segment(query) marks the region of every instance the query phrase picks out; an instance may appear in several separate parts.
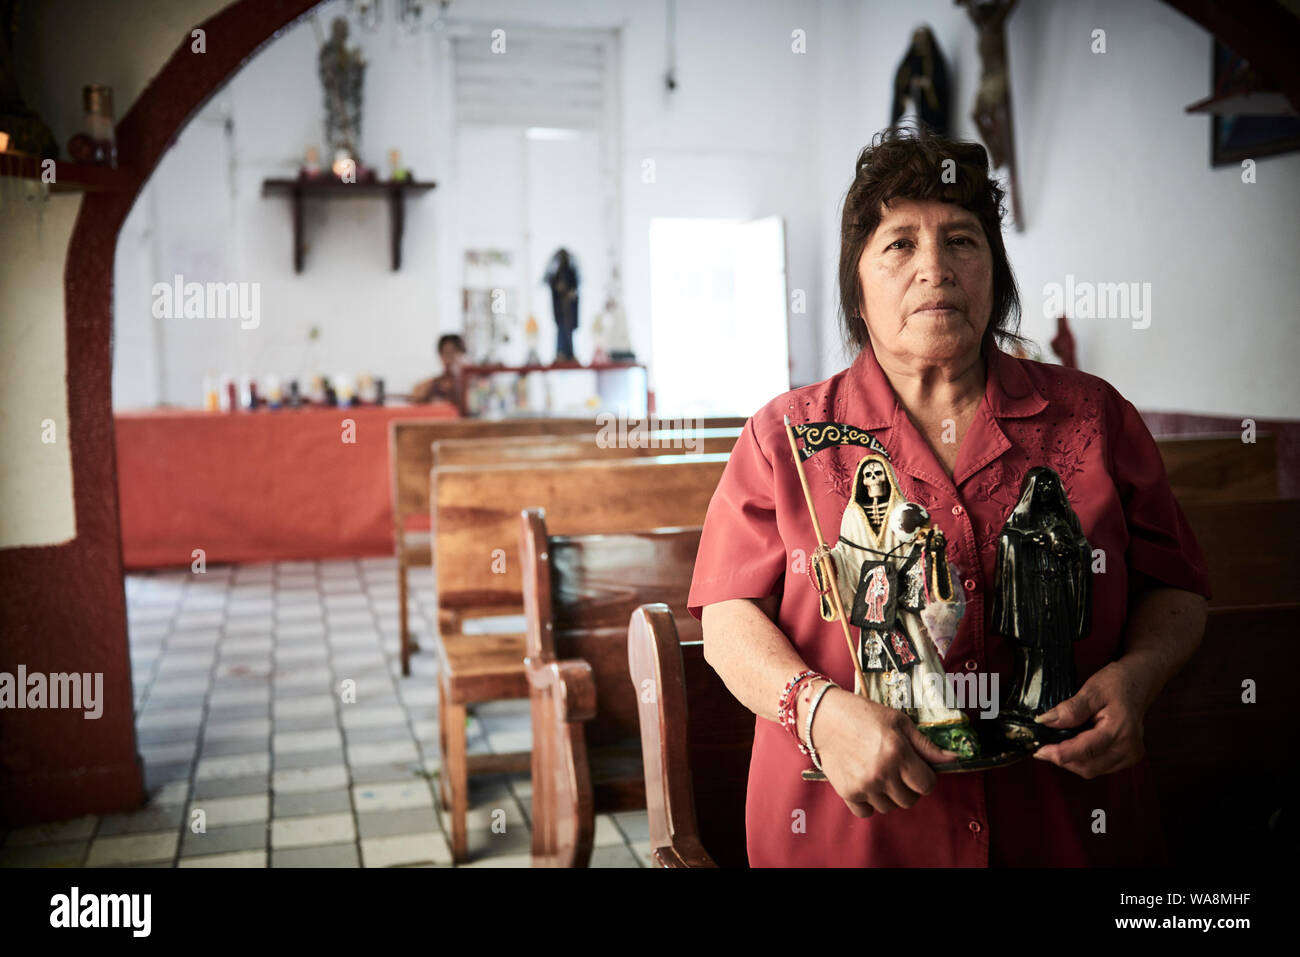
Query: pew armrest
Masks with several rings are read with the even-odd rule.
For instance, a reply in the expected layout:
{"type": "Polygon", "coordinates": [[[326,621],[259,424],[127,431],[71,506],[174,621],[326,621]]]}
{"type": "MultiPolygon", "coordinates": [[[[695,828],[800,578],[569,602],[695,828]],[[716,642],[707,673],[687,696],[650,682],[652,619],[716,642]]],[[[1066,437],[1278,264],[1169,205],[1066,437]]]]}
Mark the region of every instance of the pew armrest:
{"type": "Polygon", "coordinates": [[[656,862],[665,867],[703,867],[716,866],[701,844],[694,803],[686,725],[686,685],[677,628],[669,607],[662,603],[641,605],[630,617],[628,640],[629,673],[637,693],[650,837],[656,862]]]}
{"type": "Polygon", "coordinates": [[[584,867],[589,863],[594,841],[594,799],[584,726],[596,714],[596,688],[592,669],[585,660],[569,660],[542,664],[526,658],[533,732],[532,758],[533,864],[538,867],[584,867]]]}
{"type": "Polygon", "coordinates": [[[593,670],[585,660],[577,659],[541,664],[530,658],[524,660],[531,693],[550,696],[555,700],[555,717],[564,722],[584,722],[593,719],[596,711],[596,692],[593,670]]]}

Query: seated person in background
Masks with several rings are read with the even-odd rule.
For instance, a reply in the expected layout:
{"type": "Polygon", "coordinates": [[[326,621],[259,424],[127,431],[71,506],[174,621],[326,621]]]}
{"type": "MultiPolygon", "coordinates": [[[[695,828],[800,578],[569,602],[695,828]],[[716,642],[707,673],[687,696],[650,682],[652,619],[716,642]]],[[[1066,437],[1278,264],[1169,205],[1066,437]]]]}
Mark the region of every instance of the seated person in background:
{"type": "Polygon", "coordinates": [[[437,401],[447,401],[456,405],[462,414],[460,389],[461,375],[466,349],[463,339],[459,334],[444,334],[438,341],[437,351],[444,367],[443,373],[439,376],[421,381],[412,388],[411,395],[412,402],[425,403],[437,401]]]}

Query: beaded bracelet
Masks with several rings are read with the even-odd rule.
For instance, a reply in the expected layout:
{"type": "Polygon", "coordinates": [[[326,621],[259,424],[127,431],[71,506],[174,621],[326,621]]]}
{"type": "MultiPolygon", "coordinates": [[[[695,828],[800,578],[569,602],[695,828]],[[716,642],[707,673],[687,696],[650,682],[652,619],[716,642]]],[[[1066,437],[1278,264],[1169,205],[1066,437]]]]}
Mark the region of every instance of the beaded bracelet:
{"type": "Polygon", "coordinates": [[[785,687],[779,699],[777,713],[778,721],[793,737],[801,753],[809,754],[798,734],[796,720],[795,705],[797,700],[798,690],[804,682],[817,678],[829,681],[825,676],[812,670],[806,670],[790,680],[785,687]]]}

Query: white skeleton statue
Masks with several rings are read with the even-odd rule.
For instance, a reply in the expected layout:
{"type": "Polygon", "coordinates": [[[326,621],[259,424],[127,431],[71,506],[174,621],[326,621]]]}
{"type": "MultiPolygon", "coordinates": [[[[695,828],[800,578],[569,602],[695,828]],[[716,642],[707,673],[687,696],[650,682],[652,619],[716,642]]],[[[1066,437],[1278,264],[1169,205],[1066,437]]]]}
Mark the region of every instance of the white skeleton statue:
{"type": "MultiPolygon", "coordinates": [[[[906,709],[924,733],[944,747],[964,752],[964,738],[974,747],[974,734],[965,713],[945,704],[946,677],[942,657],[952,639],[964,605],[955,572],[945,561],[942,532],[930,523],[930,515],[919,505],[905,500],[888,460],[874,452],[861,460],[855,474],[852,494],[842,518],[839,540],[829,551],[845,616],[854,617],[854,600],[858,597],[860,613],[867,620],[891,619],[879,628],[849,626],[856,633],[865,686],[855,680],[855,692],[892,707],[906,709]]],[[[837,619],[817,562],[822,618],[832,622],[837,619]]]]}

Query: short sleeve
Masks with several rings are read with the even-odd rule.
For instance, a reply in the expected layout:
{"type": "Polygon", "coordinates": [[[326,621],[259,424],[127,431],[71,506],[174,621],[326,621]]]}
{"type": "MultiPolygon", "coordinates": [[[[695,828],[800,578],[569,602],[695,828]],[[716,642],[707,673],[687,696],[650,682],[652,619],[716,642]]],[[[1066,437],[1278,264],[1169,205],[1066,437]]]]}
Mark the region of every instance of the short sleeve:
{"type": "Polygon", "coordinates": [[[1132,403],[1116,394],[1119,405],[1119,427],[1112,440],[1110,450],[1114,479],[1125,513],[1130,540],[1126,557],[1128,569],[1172,587],[1195,592],[1209,599],[1211,595],[1207,563],[1189,523],[1170,486],[1163,460],[1156,442],[1132,403]]]}
{"type": "Polygon", "coordinates": [[[688,611],[697,619],[701,618],[703,606],[732,599],[758,599],[777,594],[785,573],[786,551],[776,520],[774,469],[772,462],[759,444],[752,417],[746,424],[733,449],[706,514],[688,600],[688,611]]]}

